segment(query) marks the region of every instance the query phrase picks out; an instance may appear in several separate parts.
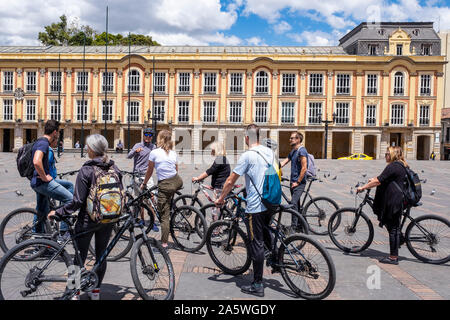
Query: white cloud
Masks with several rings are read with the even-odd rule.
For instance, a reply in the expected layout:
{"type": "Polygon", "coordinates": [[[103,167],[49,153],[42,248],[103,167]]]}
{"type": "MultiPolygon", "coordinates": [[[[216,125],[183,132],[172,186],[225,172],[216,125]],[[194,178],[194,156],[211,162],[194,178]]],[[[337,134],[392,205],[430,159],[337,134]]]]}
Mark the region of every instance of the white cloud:
{"type": "Polygon", "coordinates": [[[130,32],[152,35],[153,39],[163,44],[198,44],[206,45],[210,42],[228,44],[240,43],[240,39],[235,36],[225,36],[222,31],[229,30],[238,18],[237,10],[242,4],[242,0],[235,1],[230,5],[223,7],[218,0],[137,0],[131,1],[111,0],[30,0],[12,1],[0,0],[0,45],[33,45],[37,44],[38,33],[44,31],[44,26],[59,21],[59,17],[64,14],[70,19],[78,17],[80,25],[89,25],[101,33],[105,30],[106,5],[109,7],[109,32],[126,34],[130,32]]]}
{"type": "Polygon", "coordinates": [[[247,45],[254,46],[265,46],[267,45],[264,40],[259,37],[253,37],[245,39],[247,45]]]}
{"type": "Polygon", "coordinates": [[[287,35],[291,39],[300,44],[308,46],[335,46],[337,41],[336,38],[333,34],[326,33],[321,31],[315,31],[313,32],[309,31],[305,31],[300,34],[295,34],[291,33],[287,35]]]}
{"type": "Polygon", "coordinates": [[[274,26],[274,31],[278,34],[282,34],[292,29],[291,25],[285,21],[281,21],[281,22],[275,25],[274,26]]]}

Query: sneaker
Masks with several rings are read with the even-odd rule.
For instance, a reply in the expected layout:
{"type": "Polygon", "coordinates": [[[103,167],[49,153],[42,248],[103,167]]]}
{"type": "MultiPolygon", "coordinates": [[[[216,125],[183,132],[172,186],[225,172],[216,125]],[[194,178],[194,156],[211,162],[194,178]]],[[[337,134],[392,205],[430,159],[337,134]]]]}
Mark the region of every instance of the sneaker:
{"type": "Polygon", "coordinates": [[[245,285],[241,287],[241,292],[248,294],[251,294],[260,297],[264,297],[264,287],[262,283],[253,282],[251,285],[245,285]]]}
{"type": "Polygon", "coordinates": [[[61,231],[61,232],[57,237],[57,242],[61,244],[65,242],[69,239],[70,239],[70,233],[67,231],[61,231]]]}
{"type": "Polygon", "coordinates": [[[98,288],[94,289],[90,292],[88,292],[88,296],[90,299],[91,300],[100,300],[100,290],[101,289],[98,288]]]}
{"type": "Polygon", "coordinates": [[[386,257],[378,261],[381,263],[386,264],[398,265],[399,264],[398,259],[391,259],[390,257],[386,257]]]}
{"type": "Polygon", "coordinates": [[[154,223],[152,230],[152,231],[157,232],[159,232],[159,229],[157,225],[155,224],[154,223]]]}

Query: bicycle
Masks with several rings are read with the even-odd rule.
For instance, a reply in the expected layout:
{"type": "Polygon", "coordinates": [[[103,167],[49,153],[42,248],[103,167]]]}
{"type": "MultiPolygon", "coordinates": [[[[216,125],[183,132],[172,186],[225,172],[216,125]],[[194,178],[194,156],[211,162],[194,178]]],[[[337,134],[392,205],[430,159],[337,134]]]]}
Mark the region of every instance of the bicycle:
{"type": "MultiPolygon", "coordinates": [[[[56,240],[60,233],[59,228],[59,224],[50,222],[46,216],[38,217],[38,214],[35,208],[19,208],[7,214],[0,224],[0,247],[4,253],[5,253],[15,245],[23,241],[36,237],[56,240]],[[36,230],[41,226],[41,230],[36,230]]],[[[59,179],[63,179],[63,177],[75,175],[80,170],[76,170],[58,174],[59,179]]],[[[58,207],[54,199],[49,199],[49,205],[51,211],[58,207]]]]}
{"type": "MultiPolygon", "coordinates": [[[[434,264],[444,264],[450,260],[450,253],[448,252],[450,247],[450,222],[445,218],[435,215],[425,215],[414,218],[410,216],[411,207],[406,207],[402,213],[403,217],[400,226],[401,231],[404,226],[407,218],[411,221],[406,228],[403,239],[412,255],[424,262],[434,264]],[[441,244],[444,251],[443,255],[439,255],[438,249],[441,244]],[[444,231],[443,235],[438,234],[439,231],[444,231]]],[[[328,225],[328,229],[331,240],[339,249],[347,253],[358,253],[364,251],[371,245],[374,235],[374,229],[372,223],[368,217],[363,211],[363,208],[366,204],[373,209],[373,203],[374,199],[370,195],[370,188],[365,194],[363,200],[358,207],[352,208],[342,208],[336,211],[330,218],[328,225]],[[340,221],[333,225],[339,216],[340,221]]]]}
{"type": "MultiPolygon", "coordinates": [[[[281,224],[282,214],[292,206],[281,205],[274,214],[274,218],[268,229],[274,237],[271,248],[266,247],[268,254],[271,258],[267,259],[266,265],[272,267],[272,271],[279,269],[284,280],[288,286],[297,296],[307,299],[322,299],[328,296],[334,289],[336,278],[336,273],[334,263],[325,248],[316,241],[306,235],[298,233],[292,234],[281,224]],[[276,247],[279,240],[281,245],[276,247]],[[298,278],[300,283],[296,283],[298,278]]],[[[246,200],[240,196],[232,195],[227,197],[234,197],[237,201],[237,207],[236,214],[231,219],[221,220],[213,223],[208,230],[206,243],[209,255],[215,264],[225,273],[235,275],[241,274],[247,271],[251,265],[250,252],[250,241],[245,232],[239,227],[239,221],[244,218],[244,210],[241,205],[246,200]]]]}
{"type": "MultiPolygon", "coordinates": [[[[214,188],[208,185],[204,184],[204,180],[200,180],[192,182],[194,184],[198,184],[198,188],[191,194],[184,194],[175,198],[174,197],[173,206],[176,207],[182,205],[188,205],[196,207],[201,211],[205,218],[208,226],[213,221],[211,212],[209,215],[207,209],[211,207],[210,205],[214,203],[215,199],[206,191],[214,191],[214,188]],[[199,198],[200,192],[204,195],[209,202],[209,205],[204,205],[199,198]]],[[[241,183],[233,186],[232,191],[233,193],[237,189],[242,187],[241,183]]]]}
{"type": "Polygon", "coordinates": [[[130,269],[133,282],[140,296],[144,299],[173,299],[175,284],[174,270],[169,255],[157,240],[147,236],[139,217],[139,209],[142,203],[143,195],[133,199],[131,194],[127,191],[128,200],[124,208],[125,214],[118,219],[124,222],[120,229],[91,270],[87,270],[84,266],[74,274],[73,260],[66,251],[67,244],[71,241],[75,252],[76,265],[81,266],[81,259],[78,247],[75,239],[95,229],[76,234],[73,227],[76,216],[61,217],[69,226],[70,239],[61,244],[48,239],[31,239],[18,244],[5,255],[0,262],[0,300],[27,298],[34,299],[45,298],[69,300],[79,291],[88,292],[98,286],[98,278],[95,272],[108,256],[125,231],[129,230],[133,243],[130,259],[130,269]],[[135,237],[134,228],[139,228],[142,232],[135,237]],[[75,278],[75,287],[73,282],[75,278]]]}
{"type": "MultiPolygon", "coordinates": [[[[180,249],[187,252],[195,252],[201,249],[205,242],[205,236],[207,228],[206,220],[198,209],[192,206],[187,205],[176,207],[172,205],[171,207],[170,228],[170,232],[173,240],[180,249]]],[[[131,189],[143,197],[141,207],[144,212],[144,217],[146,211],[149,220],[145,222],[141,220],[141,223],[146,226],[145,232],[148,233],[152,230],[155,223],[155,216],[160,222],[160,215],[157,206],[157,199],[158,193],[156,185],[148,189],[141,190],[139,182],[133,179],[133,182],[127,186],[127,190],[131,189]]],[[[128,245],[124,247],[120,255],[122,257],[126,255],[132,246],[132,238],[124,238],[124,242],[128,241],[128,245]]]]}
{"type": "MultiPolygon", "coordinates": [[[[327,221],[332,213],[339,209],[337,203],[333,200],[327,197],[322,196],[313,198],[310,193],[311,184],[318,179],[314,177],[307,177],[308,184],[305,189],[304,194],[303,200],[299,200],[299,209],[303,208],[300,213],[307,221],[309,226],[309,230],[313,233],[317,235],[324,235],[328,234],[328,221],[327,221]],[[310,201],[305,205],[308,196],[310,201]]],[[[291,200],[287,196],[282,189],[282,196],[287,203],[291,204],[291,200]]],[[[282,182],[290,181],[290,180],[282,176],[282,182]]],[[[282,187],[290,189],[290,185],[282,184],[282,187]]]]}

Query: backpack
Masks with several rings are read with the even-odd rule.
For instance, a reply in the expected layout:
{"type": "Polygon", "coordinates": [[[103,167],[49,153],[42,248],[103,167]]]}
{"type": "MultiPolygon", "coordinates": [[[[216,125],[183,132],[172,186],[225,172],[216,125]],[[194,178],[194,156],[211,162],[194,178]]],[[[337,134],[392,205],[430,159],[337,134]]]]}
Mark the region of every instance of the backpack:
{"type": "Polygon", "coordinates": [[[404,196],[404,199],[407,205],[412,206],[417,206],[422,196],[422,191],[420,179],[417,173],[416,173],[408,167],[403,166],[399,161],[399,163],[405,170],[405,181],[403,187],[404,188],[400,188],[394,180],[395,185],[401,190],[404,196]]]}
{"type": "Polygon", "coordinates": [[[261,194],[250,176],[249,175],[250,180],[258,193],[264,206],[269,210],[273,210],[281,204],[281,184],[278,173],[275,168],[273,164],[271,164],[266,160],[262,154],[255,150],[248,150],[255,152],[261,156],[267,164],[267,167],[264,173],[263,191],[261,196],[261,194]]]}
{"type": "Polygon", "coordinates": [[[306,177],[312,177],[316,176],[316,170],[315,159],[313,155],[308,153],[306,148],[302,146],[302,147],[299,148],[300,151],[300,148],[304,148],[307,154],[307,166],[306,177]]]}
{"type": "Polygon", "coordinates": [[[94,166],[94,180],[91,186],[89,195],[87,201],[87,211],[92,221],[99,223],[107,223],[116,222],[121,215],[124,204],[125,197],[123,187],[118,174],[115,169],[111,166],[107,172],[96,166],[94,166]]]}
{"type": "Polygon", "coordinates": [[[23,146],[18,150],[18,154],[16,159],[17,167],[19,173],[21,177],[26,177],[30,180],[31,180],[35,169],[34,167],[32,155],[32,151],[33,147],[37,140],[34,142],[26,144],[23,146]]]}

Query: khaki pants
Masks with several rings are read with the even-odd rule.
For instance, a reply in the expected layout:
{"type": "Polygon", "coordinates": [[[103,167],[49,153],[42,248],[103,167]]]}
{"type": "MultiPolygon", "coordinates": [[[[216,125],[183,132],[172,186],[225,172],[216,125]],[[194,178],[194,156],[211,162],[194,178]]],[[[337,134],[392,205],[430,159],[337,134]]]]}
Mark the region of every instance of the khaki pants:
{"type": "Polygon", "coordinates": [[[158,198],[157,205],[160,216],[161,228],[161,242],[167,244],[170,230],[170,211],[172,199],[175,192],[183,186],[183,182],[180,176],[177,173],[174,177],[159,181],[158,184],[158,198]]]}

